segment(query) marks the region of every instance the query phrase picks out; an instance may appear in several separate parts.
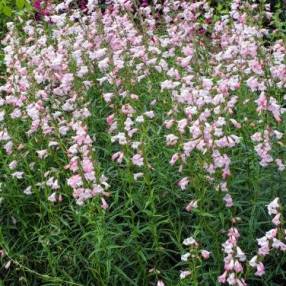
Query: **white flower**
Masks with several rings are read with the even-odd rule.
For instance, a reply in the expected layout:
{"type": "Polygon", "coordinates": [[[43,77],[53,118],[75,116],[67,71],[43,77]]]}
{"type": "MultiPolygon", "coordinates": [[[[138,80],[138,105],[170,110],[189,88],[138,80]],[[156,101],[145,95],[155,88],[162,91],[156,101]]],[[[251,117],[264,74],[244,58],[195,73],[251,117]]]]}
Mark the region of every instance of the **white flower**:
{"type": "Polygon", "coordinates": [[[181,256],[181,260],[186,262],[187,260],[188,262],[188,258],[189,258],[191,254],[189,253],[185,253],[185,254],[181,256]]]}
{"type": "Polygon", "coordinates": [[[57,197],[56,192],[52,193],[48,198],[48,200],[52,202],[56,202],[57,201],[57,197]]]}
{"type": "Polygon", "coordinates": [[[21,172],[17,171],[19,172],[14,172],[12,175],[12,177],[14,177],[18,179],[22,179],[24,174],[24,172],[21,172]]]}
{"type": "Polygon", "coordinates": [[[252,267],[256,267],[257,265],[257,255],[253,257],[252,257],[250,261],[249,260],[249,265],[252,267]]]}
{"type": "Polygon", "coordinates": [[[190,237],[185,239],[184,238],[183,244],[187,246],[193,245],[197,245],[197,244],[196,240],[192,237],[190,237]]]}
{"type": "Polygon", "coordinates": [[[278,212],[279,204],[279,198],[277,198],[279,197],[275,198],[272,202],[267,205],[268,213],[270,215],[274,214],[275,216],[278,212]]]}
{"type": "Polygon", "coordinates": [[[47,157],[48,153],[48,152],[45,148],[44,150],[40,150],[36,151],[39,158],[42,159],[47,157]]]}
{"type": "Polygon", "coordinates": [[[246,260],[246,257],[243,251],[237,246],[236,251],[237,254],[236,255],[237,258],[239,258],[239,260],[243,262],[244,261],[246,260]]]}
{"type": "Polygon", "coordinates": [[[144,113],[144,115],[151,119],[154,118],[155,115],[153,111],[148,111],[144,113]]]}
{"type": "Polygon", "coordinates": [[[17,161],[15,160],[13,161],[8,165],[11,170],[14,170],[17,166],[17,161]]]}
{"type": "Polygon", "coordinates": [[[23,192],[27,195],[31,195],[32,194],[31,187],[32,186],[28,186],[23,192]]]}
{"type": "Polygon", "coordinates": [[[141,172],[137,173],[136,173],[133,175],[134,179],[134,180],[138,180],[140,178],[144,176],[145,175],[141,172]]]}

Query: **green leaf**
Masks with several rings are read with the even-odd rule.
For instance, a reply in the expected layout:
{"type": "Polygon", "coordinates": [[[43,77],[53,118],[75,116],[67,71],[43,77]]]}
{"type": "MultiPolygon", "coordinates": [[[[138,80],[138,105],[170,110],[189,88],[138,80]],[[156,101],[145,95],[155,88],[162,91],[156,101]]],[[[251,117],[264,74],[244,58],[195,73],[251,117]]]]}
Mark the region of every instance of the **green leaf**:
{"type": "Polygon", "coordinates": [[[3,14],[9,17],[12,15],[12,9],[10,7],[6,6],[5,5],[2,9],[3,14]]]}
{"type": "Polygon", "coordinates": [[[19,10],[23,9],[23,8],[25,5],[25,0],[16,0],[16,5],[19,10]]]}
{"type": "Polygon", "coordinates": [[[214,218],[216,216],[211,214],[198,209],[194,209],[193,212],[198,214],[199,216],[206,217],[214,218]]]}

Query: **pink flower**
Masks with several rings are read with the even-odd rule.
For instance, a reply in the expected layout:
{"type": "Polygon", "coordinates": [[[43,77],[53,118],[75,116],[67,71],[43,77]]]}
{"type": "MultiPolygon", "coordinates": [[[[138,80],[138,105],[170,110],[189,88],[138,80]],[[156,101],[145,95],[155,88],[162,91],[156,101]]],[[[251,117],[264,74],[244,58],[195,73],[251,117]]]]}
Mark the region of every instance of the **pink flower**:
{"type": "Polygon", "coordinates": [[[207,260],[207,258],[208,260],[210,256],[210,252],[206,250],[201,250],[201,255],[203,258],[207,260]]]}
{"type": "Polygon", "coordinates": [[[262,65],[256,60],[251,60],[253,61],[249,61],[250,69],[251,67],[252,71],[259,75],[262,75],[263,73],[262,65]]]}
{"type": "Polygon", "coordinates": [[[218,277],[218,282],[221,283],[225,283],[226,281],[227,273],[229,272],[225,271],[223,274],[218,277]]]}
{"type": "Polygon", "coordinates": [[[119,164],[122,163],[124,157],[124,153],[119,151],[119,152],[114,153],[112,156],[112,160],[114,161],[116,160],[119,164]]]}
{"type": "Polygon", "coordinates": [[[166,142],[167,146],[172,146],[176,144],[178,139],[178,137],[176,135],[170,134],[166,136],[166,142]]]}
{"type": "Polygon", "coordinates": [[[262,262],[259,262],[256,267],[257,267],[257,271],[255,273],[256,276],[260,276],[260,277],[264,275],[265,274],[265,270],[264,266],[262,262]]]}
{"type": "Polygon", "coordinates": [[[104,58],[104,59],[98,62],[98,66],[101,72],[103,72],[107,70],[109,66],[109,58],[104,58]]]}
{"type": "Polygon", "coordinates": [[[238,260],[235,260],[234,267],[235,272],[239,273],[237,272],[243,272],[243,268],[241,264],[238,260]]]}
{"type": "Polygon", "coordinates": [[[280,221],[281,214],[279,212],[278,215],[277,213],[273,219],[272,218],[272,223],[277,226],[280,225],[281,222],[280,221]]]}
{"type": "Polygon", "coordinates": [[[187,119],[183,119],[181,120],[180,120],[176,123],[178,123],[178,129],[180,133],[184,133],[185,131],[185,129],[188,123],[187,119]]]}
{"type": "Polygon", "coordinates": [[[183,190],[185,190],[189,183],[189,178],[187,177],[182,178],[178,183],[177,183],[179,187],[183,190]]]}
{"type": "Polygon", "coordinates": [[[83,171],[86,173],[90,173],[94,170],[92,161],[88,158],[85,158],[82,162],[83,171]]]}
{"type": "Polygon", "coordinates": [[[108,205],[105,199],[103,198],[101,198],[101,203],[102,201],[101,208],[106,209],[108,208],[108,205]]]}
{"type": "Polygon", "coordinates": [[[250,91],[255,91],[257,90],[259,86],[259,83],[257,79],[258,78],[252,77],[248,79],[247,82],[247,86],[252,90],[250,91]]]}
{"type": "Polygon", "coordinates": [[[114,117],[114,114],[110,115],[106,118],[107,125],[108,124],[110,127],[113,123],[114,117]]]}
{"type": "Polygon", "coordinates": [[[89,71],[87,66],[81,66],[79,71],[77,72],[77,76],[81,78],[89,72],[87,71],[89,71]]]}
{"type": "Polygon", "coordinates": [[[165,286],[164,282],[161,280],[160,279],[157,283],[157,286],[165,286]]]}
{"type": "Polygon", "coordinates": [[[132,163],[137,166],[142,166],[144,165],[144,161],[143,157],[139,154],[135,154],[132,158],[132,163]]]}
{"type": "Polygon", "coordinates": [[[272,112],[273,117],[274,117],[277,122],[281,122],[281,108],[278,104],[276,99],[272,97],[270,97],[268,108],[269,111],[272,112]]]}
{"type": "Polygon", "coordinates": [[[172,120],[166,120],[164,123],[165,127],[168,129],[169,129],[173,126],[174,122],[173,118],[172,120]]]}
{"type": "Polygon", "coordinates": [[[82,183],[82,179],[80,175],[75,175],[73,176],[67,180],[68,185],[72,187],[72,188],[76,188],[82,186],[83,182],[82,183]]]}
{"type": "Polygon", "coordinates": [[[257,112],[260,112],[264,110],[267,110],[267,106],[268,104],[267,99],[264,93],[265,92],[262,92],[258,99],[256,100],[257,106],[258,104],[257,112]]]}
{"type": "Polygon", "coordinates": [[[278,212],[279,206],[280,208],[279,202],[279,198],[277,198],[279,197],[275,198],[272,202],[267,205],[268,213],[270,215],[275,214],[275,216],[278,212]]]}
{"type": "Polygon", "coordinates": [[[111,99],[114,97],[114,93],[104,93],[103,95],[105,102],[109,103],[110,101],[111,103],[111,99]]]}
{"type": "Polygon", "coordinates": [[[169,162],[172,166],[176,163],[179,158],[180,157],[178,153],[175,153],[172,157],[170,161],[169,162]]]}
{"type": "Polygon", "coordinates": [[[182,50],[185,56],[192,56],[193,54],[193,49],[191,45],[184,47],[182,50]]]}
{"type": "Polygon", "coordinates": [[[133,115],[131,114],[135,113],[135,111],[133,107],[129,104],[124,104],[126,105],[123,105],[121,109],[124,114],[127,115],[133,115]]]}
{"type": "Polygon", "coordinates": [[[269,246],[267,245],[263,246],[261,246],[258,251],[258,254],[261,256],[265,256],[269,254],[270,250],[269,246]]]}
{"type": "Polygon", "coordinates": [[[273,240],[272,247],[278,249],[279,249],[284,252],[286,249],[286,245],[282,242],[279,240],[275,238],[273,240]]]}
{"type": "MultiPolygon", "coordinates": [[[[269,240],[271,240],[276,237],[278,229],[277,231],[277,228],[273,228],[275,229],[272,229],[266,232],[265,237],[269,240]]],[[[263,246],[265,244],[263,243],[259,245],[263,246]]]]}
{"type": "Polygon", "coordinates": [[[37,11],[36,16],[36,20],[39,20],[42,16],[49,15],[49,8],[50,4],[48,0],[35,0],[33,6],[36,10],[37,11]]]}
{"type": "Polygon", "coordinates": [[[186,207],[185,209],[189,212],[193,211],[191,210],[198,207],[198,201],[196,200],[192,200],[186,207]]]}
{"type": "MultiPolygon", "coordinates": [[[[8,155],[12,154],[13,144],[13,142],[12,141],[8,141],[4,146],[4,148],[6,152],[8,155]]],[[[1,138],[1,133],[0,136],[1,138]]]]}
{"type": "Polygon", "coordinates": [[[230,194],[226,194],[223,199],[227,208],[228,206],[229,208],[233,206],[233,202],[232,198],[230,194]]]}
{"type": "Polygon", "coordinates": [[[227,271],[232,271],[234,268],[234,260],[231,256],[230,254],[229,256],[227,256],[224,260],[225,264],[224,262],[224,269],[227,271]]]}
{"type": "Polygon", "coordinates": [[[255,133],[251,136],[251,140],[255,142],[259,142],[262,141],[262,136],[261,132],[257,132],[255,133]]]}
{"type": "Polygon", "coordinates": [[[275,162],[278,167],[278,169],[280,172],[284,171],[286,167],[285,166],[285,165],[282,161],[281,159],[276,159],[275,162]]]}
{"type": "Polygon", "coordinates": [[[4,257],[5,256],[5,252],[2,248],[0,251],[0,257],[4,257]]]}

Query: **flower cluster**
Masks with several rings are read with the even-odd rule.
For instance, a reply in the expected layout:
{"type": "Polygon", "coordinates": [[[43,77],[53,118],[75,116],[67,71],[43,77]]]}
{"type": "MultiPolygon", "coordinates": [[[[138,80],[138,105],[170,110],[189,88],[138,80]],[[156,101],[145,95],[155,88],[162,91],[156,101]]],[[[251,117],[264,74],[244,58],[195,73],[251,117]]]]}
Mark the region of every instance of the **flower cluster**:
{"type": "MultiPolygon", "coordinates": [[[[208,251],[204,249],[199,249],[199,245],[197,241],[192,237],[187,237],[189,238],[184,239],[183,244],[184,245],[189,247],[189,251],[182,255],[181,257],[181,261],[186,262],[187,262],[190,260],[198,259],[202,259],[206,260],[209,259],[211,253],[208,251]]],[[[180,279],[183,279],[190,275],[191,275],[191,271],[187,270],[183,270],[185,271],[181,271],[180,275],[180,279]]]]}
{"type": "MultiPolygon", "coordinates": [[[[230,223],[234,218],[235,197],[233,193],[232,178],[236,175],[233,166],[238,150],[243,157],[251,153],[257,160],[259,168],[272,167],[283,173],[285,169],[285,153],[280,146],[285,146],[285,97],[283,93],[286,86],[285,44],[281,39],[265,46],[264,39],[270,36],[269,31],[259,24],[265,19],[272,19],[268,4],[261,13],[255,13],[259,5],[248,1],[233,0],[229,12],[217,18],[207,1],[178,1],[166,0],[163,5],[156,1],[152,7],[144,3],[135,9],[133,0],[114,0],[108,9],[104,11],[98,7],[96,0],[88,0],[83,11],[73,7],[73,1],[67,0],[57,5],[49,4],[48,14],[43,14],[41,22],[25,21],[20,32],[14,23],[8,23],[8,33],[3,41],[7,71],[6,83],[0,87],[0,144],[7,156],[9,171],[12,178],[20,182],[25,194],[30,195],[36,192],[36,187],[46,188],[48,201],[60,203],[66,195],[63,186],[69,187],[77,204],[81,205],[95,197],[100,198],[102,208],[106,210],[109,184],[96,154],[96,140],[90,119],[93,113],[91,101],[103,102],[108,115],[104,116],[106,133],[112,144],[111,159],[132,174],[135,182],[153,170],[148,154],[148,127],[153,124],[164,133],[164,140],[171,154],[168,160],[178,178],[174,183],[191,198],[185,208],[188,213],[197,209],[202,189],[215,189],[228,210],[230,223]],[[37,167],[41,162],[49,160],[57,154],[59,158],[47,171],[37,167]],[[41,171],[41,181],[29,184],[27,172],[41,171]],[[24,168],[19,155],[32,158],[29,166],[24,168]],[[88,92],[91,88],[96,89],[98,98],[89,99],[88,92]],[[20,123],[24,126],[20,133],[13,127],[20,123]],[[26,142],[33,142],[33,148],[26,142]]],[[[232,226],[228,232],[228,238],[223,245],[224,259],[224,272],[219,278],[219,282],[231,285],[246,285],[244,274],[245,255],[238,245],[239,230],[232,226]]],[[[284,250],[284,243],[278,239],[281,220],[280,207],[277,200],[268,205],[269,215],[275,215],[272,222],[278,227],[259,240],[259,254],[251,260],[251,266],[256,267],[258,276],[264,273],[262,258],[273,248],[284,250]]],[[[207,259],[210,253],[205,250],[199,250],[197,241],[188,237],[183,243],[191,249],[181,257],[184,262],[195,253],[196,257],[207,259]]],[[[181,278],[189,276],[192,271],[186,270],[181,273],[181,278]]],[[[160,279],[157,285],[164,285],[160,279]]]]}
{"type": "Polygon", "coordinates": [[[243,273],[243,264],[246,260],[246,256],[240,248],[237,243],[240,236],[237,228],[231,227],[228,231],[228,239],[223,245],[223,249],[226,256],[224,259],[224,273],[220,276],[218,278],[219,283],[227,283],[231,285],[241,286],[246,285],[245,279],[242,277],[243,273]]]}
{"type": "Polygon", "coordinates": [[[271,250],[279,250],[285,253],[286,249],[286,243],[285,245],[286,238],[286,234],[285,230],[282,226],[281,221],[282,221],[281,206],[279,202],[279,198],[275,198],[272,202],[267,205],[268,213],[271,216],[273,216],[272,222],[276,227],[266,232],[264,236],[256,240],[259,246],[257,255],[253,256],[249,262],[250,266],[256,269],[255,276],[261,276],[265,274],[265,268],[263,263],[263,259],[269,254],[271,250]]]}

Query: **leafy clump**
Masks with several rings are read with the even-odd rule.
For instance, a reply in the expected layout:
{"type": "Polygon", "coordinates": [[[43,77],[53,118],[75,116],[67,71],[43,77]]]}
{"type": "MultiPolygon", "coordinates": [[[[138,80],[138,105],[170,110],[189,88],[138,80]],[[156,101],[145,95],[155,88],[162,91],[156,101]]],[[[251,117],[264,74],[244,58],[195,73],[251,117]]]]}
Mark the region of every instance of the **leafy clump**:
{"type": "Polygon", "coordinates": [[[270,5],[234,0],[226,10],[222,9],[218,13],[205,1],[164,1],[164,5],[155,1],[154,5],[137,5],[131,1],[113,1],[103,9],[96,1],[89,1],[84,9],[68,0],[57,5],[50,4],[48,13],[42,13],[39,21],[27,20],[20,28],[13,22],[7,24],[8,32],[3,41],[7,71],[4,84],[0,87],[1,95],[0,103],[1,185],[3,227],[1,241],[5,281],[42,281],[56,285],[215,285],[222,282],[231,285],[275,285],[284,281],[283,270],[285,266],[285,232],[283,214],[285,179],[285,90],[286,84],[285,45],[280,28],[269,31],[265,23],[279,21],[270,10],[270,5]],[[269,231],[270,223],[265,210],[267,204],[275,228],[269,231]],[[266,233],[258,242],[259,248],[257,253],[256,238],[266,233]]]}

